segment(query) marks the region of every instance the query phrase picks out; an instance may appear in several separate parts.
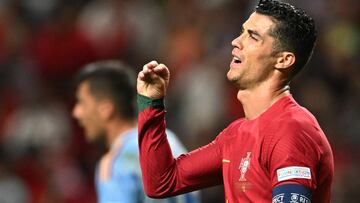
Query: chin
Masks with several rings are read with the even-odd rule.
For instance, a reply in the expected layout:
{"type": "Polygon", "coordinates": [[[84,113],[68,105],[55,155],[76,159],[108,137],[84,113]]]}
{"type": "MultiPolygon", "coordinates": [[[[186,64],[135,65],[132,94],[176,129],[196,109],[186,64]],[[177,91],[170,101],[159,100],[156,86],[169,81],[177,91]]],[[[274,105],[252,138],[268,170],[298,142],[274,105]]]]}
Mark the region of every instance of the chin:
{"type": "Polygon", "coordinates": [[[94,142],[95,139],[96,138],[88,135],[86,135],[86,141],[90,143],[94,142]]]}
{"type": "Polygon", "coordinates": [[[237,89],[242,90],[246,89],[244,84],[241,82],[239,77],[229,77],[228,75],[227,79],[228,77],[228,81],[232,83],[237,89]]]}
{"type": "Polygon", "coordinates": [[[230,69],[228,73],[227,72],[227,77],[228,81],[230,81],[232,83],[237,83],[237,82],[239,79],[239,77],[233,75],[230,69]]]}
{"type": "Polygon", "coordinates": [[[232,79],[233,77],[230,69],[227,73],[227,75],[226,75],[228,80],[230,81],[234,80],[232,79]]]}
{"type": "Polygon", "coordinates": [[[85,137],[87,142],[94,142],[94,139],[95,141],[97,136],[94,135],[90,132],[85,132],[85,137]]]}

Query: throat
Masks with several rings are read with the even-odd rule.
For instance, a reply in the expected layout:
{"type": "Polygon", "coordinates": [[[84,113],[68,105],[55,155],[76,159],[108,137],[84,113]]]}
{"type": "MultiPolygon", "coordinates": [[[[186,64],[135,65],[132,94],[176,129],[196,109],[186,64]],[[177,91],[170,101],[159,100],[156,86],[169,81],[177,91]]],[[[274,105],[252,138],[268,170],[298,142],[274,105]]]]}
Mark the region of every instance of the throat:
{"type": "Polygon", "coordinates": [[[286,87],[281,88],[276,91],[268,91],[240,90],[238,91],[237,98],[241,103],[243,107],[246,119],[251,120],[255,119],[258,117],[268,109],[277,101],[282,97],[290,95],[290,90],[289,86],[284,86],[286,87]]]}

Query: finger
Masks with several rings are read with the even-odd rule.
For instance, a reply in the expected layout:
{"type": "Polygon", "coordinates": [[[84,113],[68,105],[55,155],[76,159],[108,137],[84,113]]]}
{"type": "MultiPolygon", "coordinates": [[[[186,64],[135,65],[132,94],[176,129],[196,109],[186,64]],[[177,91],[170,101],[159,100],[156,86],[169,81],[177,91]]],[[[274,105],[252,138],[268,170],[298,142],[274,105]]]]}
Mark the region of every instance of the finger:
{"type": "Polygon", "coordinates": [[[167,67],[163,64],[162,63],[156,66],[156,67],[152,69],[155,73],[161,73],[165,71],[166,71],[167,67]]]}
{"type": "Polygon", "coordinates": [[[140,71],[138,75],[138,77],[140,80],[144,80],[145,78],[145,73],[144,75],[143,71],[140,71]]]}
{"type": "Polygon", "coordinates": [[[160,77],[160,76],[156,74],[156,73],[149,69],[146,71],[147,70],[140,71],[138,75],[138,79],[145,82],[150,82],[150,83],[154,81],[159,79],[160,77]]]}
{"type": "Polygon", "coordinates": [[[163,78],[168,78],[170,74],[170,73],[167,67],[163,64],[159,64],[159,65],[155,67],[152,71],[157,74],[163,78]]]}
{"type": "Polygon", "coordinates": [[[150,77],[151,74],[155,74],[154,73],[151,69],[145,68],[143,68],[145,69],[139,72],[139,77],[142,78],[146,78],[150,77]]]}
{"type": "Polygon", "coordinates": [[[143,70],[146,66],[147,69],[152,69],[158,65],[158,62],[154,60],[148,63],[143,66],[143,70]]]}
{"type": "Polygon", "coordinates": [[[155,61],[151,61],[153,62],[148,63],[143,66],[143,70],[141,71],[143,71],[145,75],[152,72],[152,69],[157,66],[157,62],[155,61]]]}
{"type": "Polygon", "coordinates": [[[150,70],[148,66],[149,65],[144,65],[143,68],[142,72],[145,74],[150,72],[150,70]]]}

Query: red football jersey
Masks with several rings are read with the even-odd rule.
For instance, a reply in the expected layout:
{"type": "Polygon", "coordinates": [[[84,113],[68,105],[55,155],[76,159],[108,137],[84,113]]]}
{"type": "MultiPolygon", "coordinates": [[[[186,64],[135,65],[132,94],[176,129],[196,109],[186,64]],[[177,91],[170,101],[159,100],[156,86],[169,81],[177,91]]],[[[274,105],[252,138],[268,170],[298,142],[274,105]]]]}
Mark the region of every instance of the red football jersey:
{"type": "Polygon", "coordinates": [[[294,99],[290,96],[283,97],[274,104],[257,118],[252,120],[240,119],[232,123],[218,135],[214,141],[207,145],[177,158],[173,157],[165,136],[165,111],[159,100],[154,102],[139,95],[139,106],[143,107],[139,114],[139,137],[140,159],[145,190],[151,197],[164,197],[178,194],[218,184],[224,184],[226,203],[249,202],[272,202],[272,188],[284,184],[300,184],[312,189],[312,202],[330,202],[332,180],[334,171],[333,154],[326,137],[312,114],[296,103],[294,99]]]}

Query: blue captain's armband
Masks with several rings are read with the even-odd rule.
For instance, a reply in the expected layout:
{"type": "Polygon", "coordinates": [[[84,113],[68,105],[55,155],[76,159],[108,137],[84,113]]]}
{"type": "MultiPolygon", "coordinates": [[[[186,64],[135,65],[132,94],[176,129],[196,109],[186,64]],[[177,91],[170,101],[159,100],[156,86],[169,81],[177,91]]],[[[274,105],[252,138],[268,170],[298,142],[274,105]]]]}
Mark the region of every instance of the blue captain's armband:
{"type": "Polygon", "coordinates": [[[138,94],[137,95],[137,103],[139,112],[143,111],[145,109],[150,107],[158,109],[164,109],[164,100],[163,98],[157,99],[152,99],[148,97],[138,94]]]}
{"type": "Polygon", "coordinates": [[[272,203],[311,203],[311,190],[307,187],[302,185],[294,184],[284,184],[286,185],[281,185],[274,188],[272,194],[272,203]]]}

